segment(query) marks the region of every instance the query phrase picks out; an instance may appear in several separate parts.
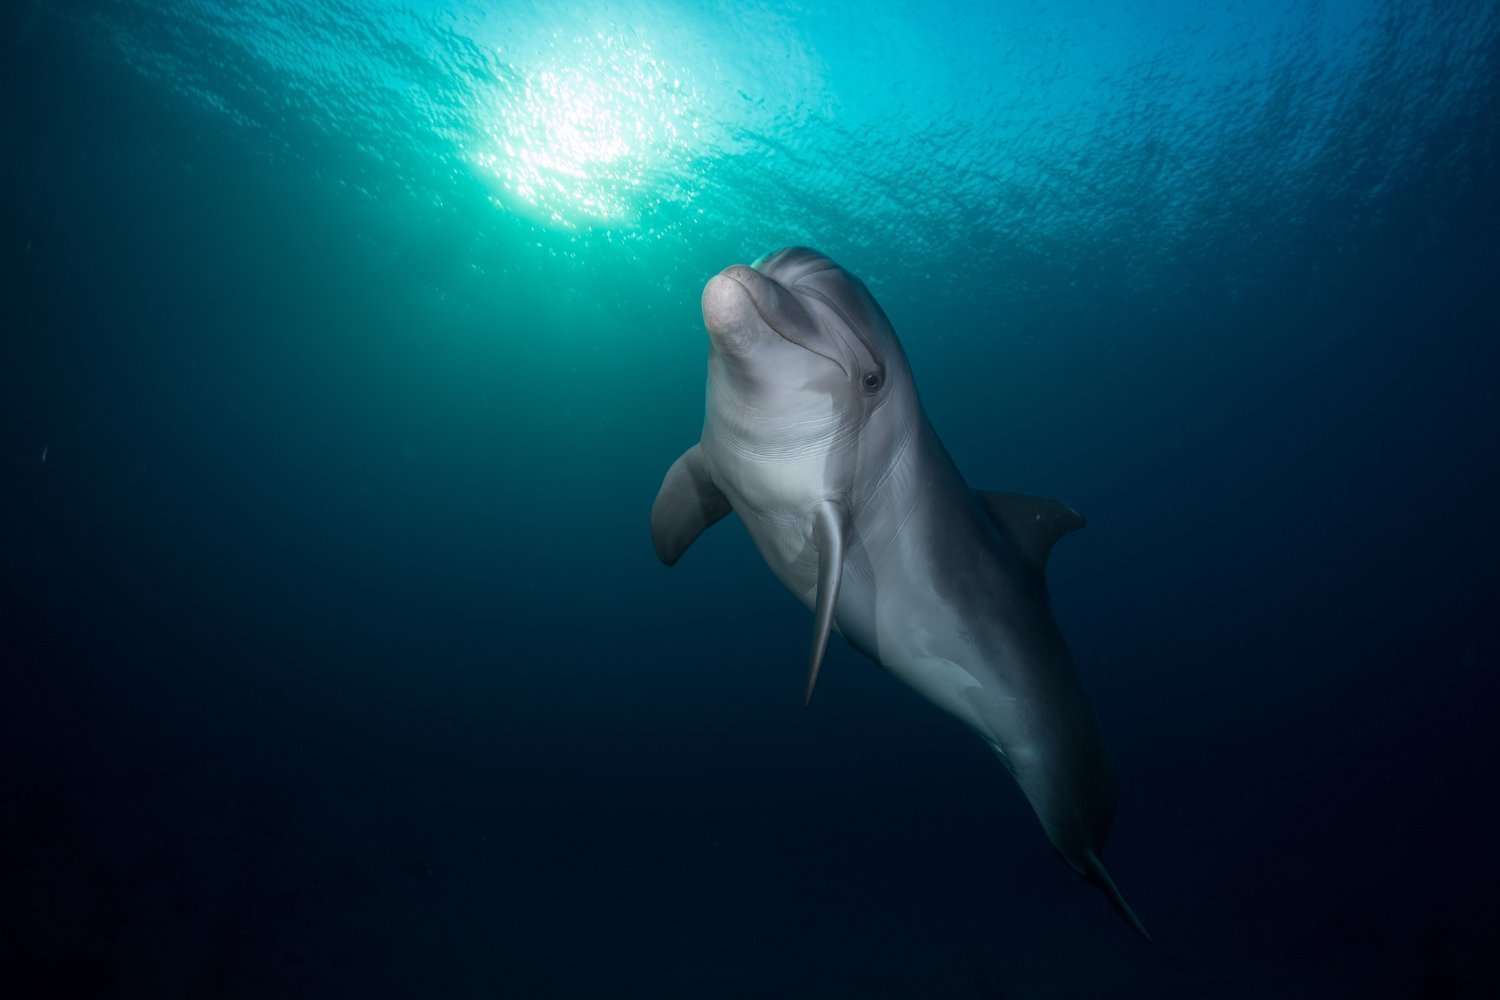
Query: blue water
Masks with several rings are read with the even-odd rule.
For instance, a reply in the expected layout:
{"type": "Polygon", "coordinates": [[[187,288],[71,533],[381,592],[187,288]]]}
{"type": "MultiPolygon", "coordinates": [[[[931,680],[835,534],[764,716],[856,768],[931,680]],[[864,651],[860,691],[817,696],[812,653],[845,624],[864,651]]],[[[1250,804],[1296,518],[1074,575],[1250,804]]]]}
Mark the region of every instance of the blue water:
{"type": "Polygon", "coordinates": [[[20,997],[1494,997],[1500,755],[1493,720],[1500,689],[1500,455],[1500,7],[1486,2],[859,4],[565,4],[21,0],[0,12],[0,992],[20,997]],[[646,518],[664,470],[700,431],[706,343],[697,296],[712,273],[792,242],[816,246],[865,279],[900,333],[933,423],[973,485],[1055,495],[1090,520],[1053,555],[1051,595],[1120,769],[1121,809],[1105,856],[1156,941],[1147,945],[1054,856],[1023,799],[981,741],[835,640],[810,710],[800,704],[811,616],[776,584],[734,519],[714,528],[670,571],[653,558],[646,518]]]}

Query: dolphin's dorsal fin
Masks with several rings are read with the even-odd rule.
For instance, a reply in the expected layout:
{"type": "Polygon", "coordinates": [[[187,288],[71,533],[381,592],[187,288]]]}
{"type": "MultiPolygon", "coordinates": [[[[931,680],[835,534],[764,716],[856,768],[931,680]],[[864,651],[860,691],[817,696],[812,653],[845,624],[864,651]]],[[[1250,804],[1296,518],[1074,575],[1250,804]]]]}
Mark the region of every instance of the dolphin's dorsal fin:
{"type": "Polygon", "coordinates": [[[804,703],[809,705],[818,677],[820,668],[834,623],[834,612],[841,580],[849,521],[849,509],[843,502],[836,500],[824,500],[814,509],[813,541],[818,557],[818,575],[815,605],[815,628],[809,663],[809,674],[804,703]]]}
{"type": "Polygon", "coordinates": [[[1025,555],[1038,572],[1044,572],[1050,551],[1057,540],[1067,533],[1085,526],[1085,520],[1079,513],[1056,500],[1044,497],[1010,492],[975,491],[986,512],[994,522],[1014,537],[1025,555]]]}
{"type": "Polygon", "coordinates": [[[678,458],[666,474],[651,511],[651,531],[654,548],[660,560],[668,566],[673,565],[702,532],[729,513],[731,509],[728,499],[713,481],[699,445],[695,444],[678,458]]]}

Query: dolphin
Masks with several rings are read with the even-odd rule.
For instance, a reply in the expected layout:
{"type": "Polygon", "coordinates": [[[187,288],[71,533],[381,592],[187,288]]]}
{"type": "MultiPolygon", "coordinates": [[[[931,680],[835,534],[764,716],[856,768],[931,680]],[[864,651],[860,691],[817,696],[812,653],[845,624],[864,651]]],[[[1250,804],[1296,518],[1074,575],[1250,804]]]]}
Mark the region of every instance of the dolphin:
{"type": "Polygon", "coordinates": [[[669,467],[651,512],[652,540],[660,561],[673,566],[702,532],[732,511],[738,514],[771,571],[815,616],[805,698],[810,701],[831,631],[976,732],[991,747],[1020,786],[1056,851],[1073,870],[1104,892],[1117,911],[1143,936],[1150,938],[1099,859],[1118,804],[1115,772],[1098,724],[1050,606],[1044,574],[1049,551],[1062,535],[1085,525],[1081,515],[1053,499],[970,489],[925,416],[906,357],[889,320],[861,280],[815,250],[792,246],[766,255],[749,266],[732,265],[706,282],[701,309],[710,340],[705,415],[701,438],[669,467]]]}

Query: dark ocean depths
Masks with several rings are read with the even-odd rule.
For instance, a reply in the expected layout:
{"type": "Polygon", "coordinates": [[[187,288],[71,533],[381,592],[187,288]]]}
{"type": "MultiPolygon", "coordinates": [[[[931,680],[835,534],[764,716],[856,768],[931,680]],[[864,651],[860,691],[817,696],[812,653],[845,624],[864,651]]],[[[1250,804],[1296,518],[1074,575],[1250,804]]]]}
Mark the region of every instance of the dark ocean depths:
{"type": "Polygon", "coordinates": [[[1500,661],[1500,8],[1491,2],[889,4],[336,2],[277,0],[20,0],[0,13],[0,994],[6,997],[1477,998],[1497,996],[1500,661]],[[903,338],[932,420],[973,485],[1051,494],[1090,518],[1054,555],[1051,594],[1118,762],[1122,803],[1105,858],[1156,940],[1148,945],[1056,857],[1022,797],[984,744],[836,639],[811,709],[801,699],[811,616],[774,581],[734,518],[712,530],[670,571],[654,559],[646,518],[664,471],[700,430],[706,344],[698,293],[712,273],[792,242],[817,246],[866,279],[903,338]]]}

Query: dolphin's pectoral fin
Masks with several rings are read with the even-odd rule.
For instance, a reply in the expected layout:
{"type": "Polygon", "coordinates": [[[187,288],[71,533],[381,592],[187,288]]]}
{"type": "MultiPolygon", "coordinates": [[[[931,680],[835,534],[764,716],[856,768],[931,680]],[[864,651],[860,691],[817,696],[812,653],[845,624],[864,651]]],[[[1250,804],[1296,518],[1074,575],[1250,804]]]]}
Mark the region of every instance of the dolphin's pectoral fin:
{"type": "Polygon", "coordinates": [[[660,560],[668,566],[673,565],[702,532],[729,513],[731,509],[728,499],[712,480],[699,445],[694,444],[670,467],[654,502],[651,513],[651,531],[654,548],[660,560]]]}
{"type": "Polygon", "coordinates": [[[849,519],[849,510],[842,501],[824,500],[814,510],[813,540],[818,556],[818,575],[815,608],[815,626],[809,664],[809,674],[804,703],[809,705],[815,687],[834,621],[834,612],[841,580],[849,519]]]}
{"type": "Polygon", "coordinates": [[[1147,941],[1152,941],[1151,936],[1119,891],[1102,862],[1093,851],[1089,851],[1085,859],[1087,868],[1083,873],[1086,880],[1100,888],[1106,895],[1113,906],[1147,941]]]}
{"type": "Polygon", "coordinates": [[[1086,522],[1082,515],[1058,501],[1049,498],[1018,493],[977,490],[977,495],[986,512],[995,523],[1013,536],[1039,573],[1044,571],[1050,551],[1058,539],[1068,532],[1084,527],[1086,522]]]}

